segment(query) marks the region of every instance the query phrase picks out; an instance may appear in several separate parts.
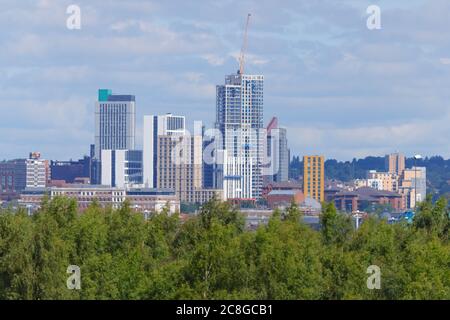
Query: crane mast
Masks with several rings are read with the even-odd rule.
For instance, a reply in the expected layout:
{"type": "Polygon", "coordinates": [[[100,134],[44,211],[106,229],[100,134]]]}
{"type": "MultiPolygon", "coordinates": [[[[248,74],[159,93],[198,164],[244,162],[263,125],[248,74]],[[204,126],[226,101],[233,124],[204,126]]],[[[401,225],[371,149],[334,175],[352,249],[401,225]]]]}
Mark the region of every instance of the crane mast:
{"type": "Polygon", "coordinates": [[[245,27],[243,43],[240,54],[239,61],[239,69],[238,73],[242,75],[243,73],[244,75],[245,59],[245,54],[247,49],[248,39],[248,29],[251,15],[252,14],[248,13],[245,27]]]}

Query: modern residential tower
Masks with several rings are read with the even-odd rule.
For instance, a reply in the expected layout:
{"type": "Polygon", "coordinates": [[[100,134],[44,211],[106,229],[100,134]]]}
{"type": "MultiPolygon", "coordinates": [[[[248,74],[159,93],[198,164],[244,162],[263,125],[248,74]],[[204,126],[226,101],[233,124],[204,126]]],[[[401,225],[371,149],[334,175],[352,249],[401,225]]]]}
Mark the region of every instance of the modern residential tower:
{"type": "Polygon", "coordinates": [[[304,170],[303,179],[304,191],[304,196],[317,200],[319,203],[324,201],[324,156],[303,156],[304,170]]]}
{"type": "Polygon", "coordinates": [[[289,152],[287,140],[287,132],[286,128],[279,127],[277,118],[274,116],[267,127],[267,155],[270,160],[271,169],[271,173],[268,177],[269,182],[285,182],[289,180],[289,152]]]}
{"type": "Polygon", "coordinates": [[[262,186],[262,166],[265,149],[266,136],[263,127],[263,97],[264,75],[247,75],[239,73],[227,76],[224,85],[218,85],[216,89],[216,127],[222,135],[223,161],[223,170],[222,185],[226,199],[254,199],[260,197],[262,186]]]}
{"type": "Polygon", "coordinates": [[[158,140],[158,136],[163,136],[184,135],[186,130],[185,125],[185,116],[178,116],[167,113],[169,114],[156,116],[157,115],[148,115],[144,116],[143,133],[143,183],[150,188],[156,188],[157,184],[157,172],[158,156],[157,152],[158,140]]]}
{"type": "Polygon", "coordinates": [[[203,203],[210,200],[214,195],[219,199],[223,199],[223,191],[210,188],[203,188],[203,137],[201,133],[191,135],[185,128],[185,117],[168,114],[159,116],[144,116],[144,146],[143,150],[144,158],[144,186],[152,188],[169,189],[175,192],[180,201],[190,203],[203,203]]]}

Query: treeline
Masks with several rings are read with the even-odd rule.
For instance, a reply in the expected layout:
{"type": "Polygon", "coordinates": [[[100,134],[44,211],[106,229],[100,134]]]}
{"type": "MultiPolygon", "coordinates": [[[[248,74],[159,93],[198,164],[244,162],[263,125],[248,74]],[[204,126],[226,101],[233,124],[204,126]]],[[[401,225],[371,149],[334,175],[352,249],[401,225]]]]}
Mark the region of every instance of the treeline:
{"type": "MultiPolygon", "coordinates": [[[[356,179],[360,179],[365,178],[368,170],[385,171],[385,161],[384,157],[367,157],[363,159],[354,159],[351,161],[339,161],[332,159],[325,160],[325,174],[327,179],[334,179],[346,182],[356,179]]],[[[432,194],[435,200],[441,196],[445,196],[450,200],[450,159],[446,160],[438,155],[433,157],[427,157],[416,162],[417,166],[422,166],[427,168],[427,193],[432,194]]],[[[303,164],[302,159],[298,156],[294,156],[290,164],[290,179],[299,179],[303,174],[303,164]]],[[[414,166],[414,159],[410,158],[405,160],[408,168],[414,166]]]]}
{"type": "Polygon", "coordinates": [[[246,231],[242,215],[225,203],[213,201],[203,206],[198,215],[182,223],[176,215],[170,216],[165,212],[145,220],[125,205],[121,209],[101,208],[95,204],[82,214],[78,213],[76,201],[66,198],[57,198],[52,201],[44,201],[41,209],[31,217],[24,212],[3,211],[0,215],[0,299],[450,299],[450,247],[449,238],[450,220],[446,200],[442,199],[433,204],[429,199],[421,205],[413,224],[390,225],[373,217],[366,221],[355,231],[349,217],[337,212],[332,204],[325,205],[321,218],[322,230],[315,231],[300,222],[300,212],[295,204],[283,211],[276,211],[267,226],[261,226],[255,231],[246,231]],[[69,290],[66,286],[68,265],[79,265],[81,273],[81,290],[69,290]],[[381,273],[381,289],[368,289],[368,266],[379,266],[381,273]]]}

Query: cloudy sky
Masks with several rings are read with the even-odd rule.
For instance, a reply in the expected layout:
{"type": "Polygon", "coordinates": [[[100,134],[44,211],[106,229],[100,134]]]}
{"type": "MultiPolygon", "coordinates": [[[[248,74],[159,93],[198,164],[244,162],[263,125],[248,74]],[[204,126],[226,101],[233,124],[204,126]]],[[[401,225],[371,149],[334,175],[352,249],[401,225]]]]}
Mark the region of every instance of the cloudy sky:
{"type": "Polygon", "coordinates": [[[416,154],[450,156],[450,0],[381,0],[231,0],[211,1],[161,0],[157,1],[137,0],[0,0],[0,159],[22,157],[32,150],[41,151],[47,159],[76,159],[87,153],[94,138],[94,105],[98,88],[111,88],[115,94],[136,94],[138,111],[138,145],[141,141],[142,115],[169,112],[186,115],[189,121],[202,120],[211,127],[215,114],[215,85],[223,83],[225,75],[237,71],[244,23],[248,11],[253,14],[250,28],[247,73],[265,75],[265,119],[277,114],[282,125],[288,128],[289,143],[293,154],[317,153],[342,160],[401,151],[408,155],[416,154]],[[81,8],[81,30],[68,30],[66,8],[75,3],[81,8]],[[381,30],[368,30],[366,9],[373,3],[381,8],[381,30]]]}

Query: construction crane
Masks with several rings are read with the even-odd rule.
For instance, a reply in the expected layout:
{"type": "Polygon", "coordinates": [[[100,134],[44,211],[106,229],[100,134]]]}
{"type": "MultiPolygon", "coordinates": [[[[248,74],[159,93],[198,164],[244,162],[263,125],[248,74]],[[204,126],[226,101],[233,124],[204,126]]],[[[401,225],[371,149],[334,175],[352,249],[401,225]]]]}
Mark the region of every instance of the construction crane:
{"type": "Polygon", "coordinates": [[[239,61],[239,68],[238,73],[242,75],[243,73],[244,75],[245,59],[245,54],[247,49],[248,39],[248,29],[251,15],[252,14],[248,13],[245,27],[243,43],[240,54],[239,61]]]}

